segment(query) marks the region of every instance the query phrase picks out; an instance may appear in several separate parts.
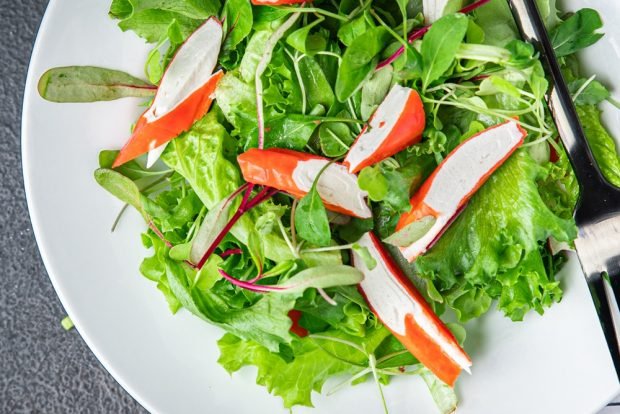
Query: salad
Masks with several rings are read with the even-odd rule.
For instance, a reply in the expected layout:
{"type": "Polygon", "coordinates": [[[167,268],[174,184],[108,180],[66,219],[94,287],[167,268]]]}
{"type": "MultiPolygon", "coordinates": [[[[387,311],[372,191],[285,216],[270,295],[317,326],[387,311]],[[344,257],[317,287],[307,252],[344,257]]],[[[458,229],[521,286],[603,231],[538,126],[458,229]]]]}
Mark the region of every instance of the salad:
{"type": "MultiPolygon", "coordinates": [[[[144,66],[145,80],[108,68],[74,66],[49,69],[39,80],[40,96],[53,102],[92,102],[137,96],[144,107],[123,148],[101,150],[95,181],[125,204],[112,227],[113,231],[127,207],[135,208],[149,226],[140,238],[148,253],[138,270],[160,290],[173,314],[182,308],[226,331],[219,341],[221,366],[232,374],[246,366],[258,367],[257,383],[282,399],[285,407],[312,406],[312,391],[321,392],[329,378],[328,394],[370,379],[387,412],[383,389],[396,376],[421,376],[441,413],[451,413],[457,408],[456,380],[475,364],[464,350],[465,323],[493,309],[518,323],[532,310],[540,314],[562,299],[561,281],[555,278],[577,233],[572,215],[580,190],[544,100],[549,84],[533,46],[520,39],[506,0],[317,0],[311,3],[297,0],[112,0],[109,13],[123,31],[131,31],[152,46],[144,66]]],[[[602,82],[581,75],[575,53],[601,39],[602,20],[594,9],[560,13],[553,0],[538,1],[592,150],[605,177],[620,186],[620,159],[613,140],[601,122],[599,103],[606,101],[620,107],[602,82]]]]}

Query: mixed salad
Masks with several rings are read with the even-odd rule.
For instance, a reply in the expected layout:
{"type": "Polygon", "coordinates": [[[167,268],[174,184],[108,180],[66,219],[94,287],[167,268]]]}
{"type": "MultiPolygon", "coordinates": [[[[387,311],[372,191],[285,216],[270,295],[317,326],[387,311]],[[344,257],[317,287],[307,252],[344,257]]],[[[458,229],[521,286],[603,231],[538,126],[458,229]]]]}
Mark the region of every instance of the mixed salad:
{"type": "MultiPolygon", "coordinates": [[[[330,394],[347,385],[373,379],[387,411],[382,389],[394,376],[421,375],[442,414],[454,411],[458,401],[453,387],[462,369],[469,372],[472,362],[462,347],[466,332],[461,324],[485,314],[493,307],[515,322],[533,310],[540,314],[562,298],[561,282],[555,278],[577,233],[572,216],[579,188],[544,101],[549,84],[533,46],[520,40],[506,0],[318,0],[311,2],[292,0],[113,0],[109,12],[122,30],[134,32],[152,46],[144,67],[146,80],[107,68],[73,66],[50,69],[38,82],[42,97],[55,102],[87,102],[132,97],[143,98],[145,108],[122,149],[102,150],[94,179],[123,203],[136,209],[149,226],[141,241],[150,252],[139,271],[160,290],[173,313],[182,308],[227,331],[219,341],[220,364],[231,373],[251,364],[258,368],[257,383],[283,399],[285,407],[311,406],[312,391],[320,392],[328,379],[338,377],[341,382],[328,388],[330,394]]],[[[601,39],[602,18],[592,8],[565,14],[556,9],[555,0],[537,0],[595,156],[607,180],[620,186],[620,160],[613,140],[601,123],[599,104],[605,100],[617,106],[604,84],[581,75],[575,53],[601,39]]]]}

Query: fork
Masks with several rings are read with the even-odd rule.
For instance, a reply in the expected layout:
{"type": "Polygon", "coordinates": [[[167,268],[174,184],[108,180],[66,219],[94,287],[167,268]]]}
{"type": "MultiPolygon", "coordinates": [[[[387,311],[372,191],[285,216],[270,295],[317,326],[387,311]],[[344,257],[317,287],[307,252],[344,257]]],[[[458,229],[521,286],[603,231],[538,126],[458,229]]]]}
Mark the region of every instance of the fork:
{"type": "Polygon", "coordinates": [[[620,380],[620,316],[618,307],[620,303],[620,190],[606,181],[596,163],[587,142],[566,83],[564,79],[535,0],[507,0],[524,39],[533,44],[539,53],[543,64],[550,79],[550,87],[546,98],[561,139],[566,150],[580,186],[580,195],[574,215],[579,230],[575,245],[580,262],[594,302],[619,380],[620,380]]]}

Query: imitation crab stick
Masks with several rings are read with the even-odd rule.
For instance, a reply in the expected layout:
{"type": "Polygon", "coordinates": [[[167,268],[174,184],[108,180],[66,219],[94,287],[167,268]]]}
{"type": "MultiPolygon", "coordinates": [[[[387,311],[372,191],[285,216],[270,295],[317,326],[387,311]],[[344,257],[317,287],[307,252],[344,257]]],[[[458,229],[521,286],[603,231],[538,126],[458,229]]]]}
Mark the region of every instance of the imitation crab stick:
{"type": "Polygon", "coordinates": [[[425,114],[423,104],[416,90],[398,85],[394,85],[386,97],[378,107],[370,119],[369,123],[362,131],[350,149],[344,161],[351,173],[355,173],[368,166],[372,165],[401,151],[409,146],[419,142],[425,127],[425,114]]]}
{"type": "Polygon", "coordinates": [[[192,34],[178,50],[163,76],[153,103],[140,117],[128,142],[122,149],[114,163],[114,167],[121,165],[149,151],[148,167],[154,163],[169,141],[188,129],[209,111],[216,86],[223,75],[222,71],[213,73],[219,54],[223,33],[221,23],[214,18],[210,18],[192,34]]]}
{"type": "MultiPolygon", "coordinates": [[[[237,157],[244,179],[248,182],[256,184],[269,186],[286,192],[296,197],[303,197],[311,188],[318,174],[331,161],[325,158],[306,153],[285,149],[251,149],[237,157]]],[[[317,184],[317,190],[327,208],[333,211],[362,218],[370,218],[372,214],[365,200],[366,193],[359,189],[356,176],[349,173],[344,165],[333,163],[322,173],[317,184]]]]}
{"type": "Polygon", "coordinates": [[[463,369],[469,372],[472,362],[450,331],[437,316],[411,282],[384,249],[380,241],[373,233],[368,232],[357,243],[366,248],[377,264],[372,270],[367,268],[363,259],[354,251],[353,256],[353,263],[356,268],[364,273],[364,279],[360,284],[360,289],[373,312],[394,335],[412,354],[441,380],[452,387],[463,369]]]}
{"type": "Polygon", "coordinates": [[[406,259],[412,261],[427,250],[449,225],[471,197],[517,148],[523,141],[527,133],[516,121],[509,121],[490,128],[470,138],[462,143],[449,154],[413,196],[411,200],[411,210],[402,215],[396,227],[396,235],[402,235],[398,243],[391,243],[398,246],[406,259]],[[430,224],[419,237],[416,231],[409,232],[415,240],[407,241],[407,233],[411,229],[426,221],[430,224]]]}

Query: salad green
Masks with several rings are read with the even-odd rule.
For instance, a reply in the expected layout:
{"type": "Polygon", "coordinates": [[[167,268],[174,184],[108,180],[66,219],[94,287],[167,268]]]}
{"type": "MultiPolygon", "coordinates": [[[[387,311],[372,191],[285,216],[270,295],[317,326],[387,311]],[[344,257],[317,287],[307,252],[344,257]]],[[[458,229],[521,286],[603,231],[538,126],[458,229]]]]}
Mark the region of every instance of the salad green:
{"type": "MultiPolygon", "coordinates": [[[[532,309],[540,314],[562,298],[561,281],[555,277],[566,258],[549,250],[548,239],[571,244],[578,233],[572,215],[580,191],[543,98],[549,85],[533,47],[521,40],[505,0],[477,1],[468,15],[455,11],[473,2],[450,2],[445,16],[425,28],[421,0],[320,1],[308,4],[257,5],[245,0],[112,0],[109,13],[123,31],[133,31],[152,47],[145,64],[145,81],[112,69],[73,66],[52,69],[41,77],[39,93],[54,102],[86,102],[127,97],[152,98],[180,46],[209,18],[216,17],[225,35],[216,65],[225,71],[213,94],[215,101],[209,112],[166,146],[158,166],[148,170],[141,158],[113,168],[118,151],[102,150],[94,179],[122,202],[138,210],[149,226],[141,241],[150,252],[139,269],[162,292],[173,314],[182,308],[227,331],[219,341],[220,363],[230,374],[250,365],[258,367],[257,383],[283,399],[284,407],[312,406],[312,392],[321,392],[327,380],[337,376],[343,381],[328,392],[374,378],[380,395],[393,376],[421,375],[442,414],[452,412],[457,406],[456,392],[420,363],[379,319],[356,287],[365,276],[351,264],[351,251],[362,257],[368,270],[377,266],[376,260],[355,241],[370,230],[394,244],[422,236],[435,221],[422,219],[405,234],[394,234],[399,218],[411,208],[410,198],[439,164],[464,141],[504,121],[515,122],[528,133],[525,142],[477,191],[462,212],[428,251],[409,265],[394,248],[394,257],[439,315],[449,311],[462,323],[480,317],[494,306],[514,321],[521,321],[532,309]],[[350,217],[329,211],[316,188],[322,173],[345,155],[395,83],[416,89],[424,105],[426,126],[421,141],[359,172],[356,183],[368,196],[373,219],[350,217]],[[245,181],[236,156],[256,147],[288,149],[329,158],[304,196],[298,199],[245,181]]],[[[538,0],[594,155],[604,176],[620,187],[620,158],[613,139],[602,124],[600,102],[616,104],[607,88],[593,77],[583,79],[574,53],[599,41],[602,22],[597,12],[587,8],[568,15],[559,13],[554,0],[538,0]]],[[[447,324],[461,344],[466,337],[462,325],[447,324]]]]}

